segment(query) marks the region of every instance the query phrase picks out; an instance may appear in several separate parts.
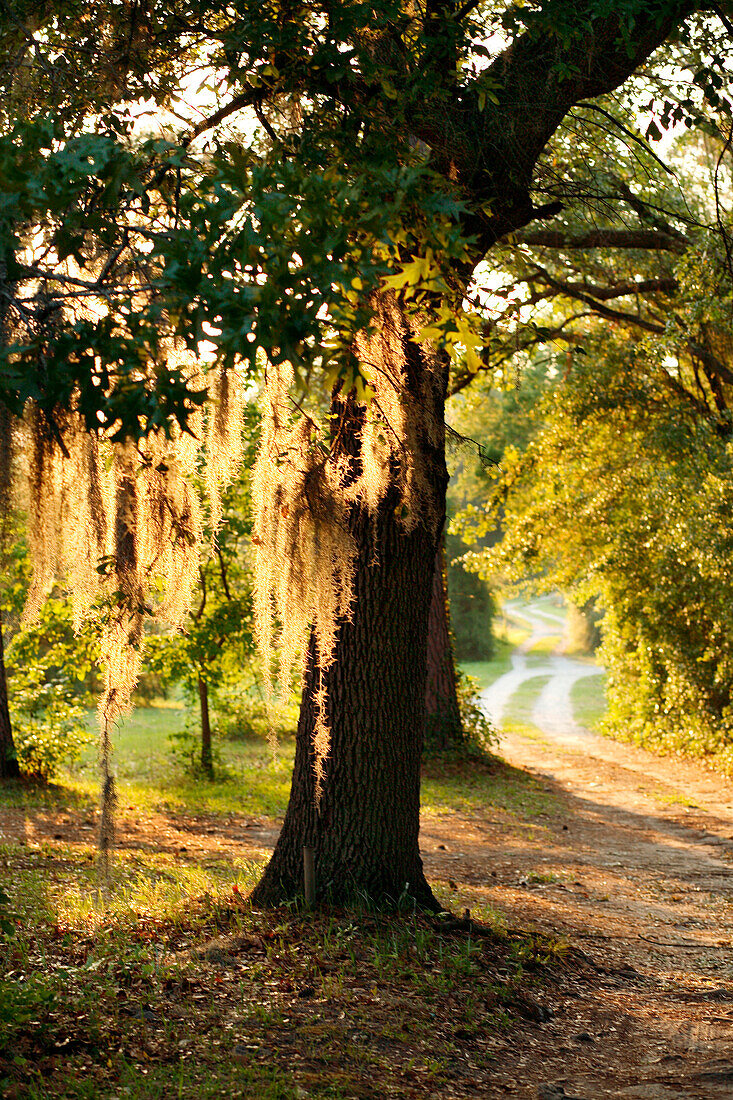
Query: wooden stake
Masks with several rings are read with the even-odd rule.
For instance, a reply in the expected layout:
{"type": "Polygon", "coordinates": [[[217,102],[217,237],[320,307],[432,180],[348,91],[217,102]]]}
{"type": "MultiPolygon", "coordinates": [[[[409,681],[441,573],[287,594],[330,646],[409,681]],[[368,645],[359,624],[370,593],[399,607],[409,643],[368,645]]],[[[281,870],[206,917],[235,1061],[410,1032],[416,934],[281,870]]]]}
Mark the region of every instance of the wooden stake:
{"type": "Polygon", "coordinates": [[[303,846],[303,853],[304,890],[306,907],[311,908],[315,905],[315,874],[314,851],[313,847],[303,846]]]}

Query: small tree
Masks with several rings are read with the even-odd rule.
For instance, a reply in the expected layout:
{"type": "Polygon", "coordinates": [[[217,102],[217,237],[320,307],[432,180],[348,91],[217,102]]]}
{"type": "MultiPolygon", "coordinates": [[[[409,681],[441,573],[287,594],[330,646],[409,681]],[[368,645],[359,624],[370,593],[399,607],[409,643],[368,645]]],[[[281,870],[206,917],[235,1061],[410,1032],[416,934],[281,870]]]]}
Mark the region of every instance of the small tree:
{"type": "MultiPolygon", "coordinates": [[[[246,469],[222,495],[221,516],[215,533],[210,521],[206,537],[206,550],[199,564],[199,582],[194,597],[194,603],[180,629],[171,635],[152,634],[147,643],[147,663],[152,669],[163,672],[166,679],[183,683],[190,704],[197,703],[200,717],[200,768],[210,779],[214,773],[214,753],[212,739],[212,705],[222,704],[226,689],[234,684],[244,693],[247,689],[248,670],[255,667],[256,646],[254,637],[252,577],[249,549],[252,532],[250,475],[246,469]]],[[[245,428],[250,450],[255,446],[257,420],[256,409],[249,408],[245,428]]]]}

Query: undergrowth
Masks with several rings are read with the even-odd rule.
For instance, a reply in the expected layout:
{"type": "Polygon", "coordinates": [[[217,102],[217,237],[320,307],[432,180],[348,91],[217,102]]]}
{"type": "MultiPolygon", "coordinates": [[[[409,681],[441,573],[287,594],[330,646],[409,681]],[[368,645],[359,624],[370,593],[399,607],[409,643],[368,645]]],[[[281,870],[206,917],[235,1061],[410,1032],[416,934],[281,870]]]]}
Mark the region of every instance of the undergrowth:
{"type": "Polygon", "coordinates": [[[161,856],[123,852],[108,897],[95,896],[89,849],[6,845],[0,849],[0,868],[8,886],[0,901],[0,1094],[9,1097],[182,1097],[246,1096],[266,1100],[413,1095],[448,1095],[489,1071],[496,1042],[522,1018],[543,1018],[534,998],[548,968],[564,964],[565,945],[546,936],[508,932],[502,923],[373,911],[254,911],[245,896],[260,870],[255,864],[186,868],[161,856]]]}

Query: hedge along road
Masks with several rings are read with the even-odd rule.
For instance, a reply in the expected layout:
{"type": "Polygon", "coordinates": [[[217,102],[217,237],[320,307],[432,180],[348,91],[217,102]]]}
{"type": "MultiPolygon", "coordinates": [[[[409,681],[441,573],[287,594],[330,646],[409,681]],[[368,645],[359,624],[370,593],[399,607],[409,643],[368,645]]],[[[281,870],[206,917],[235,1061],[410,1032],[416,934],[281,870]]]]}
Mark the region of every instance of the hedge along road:
{"type": "Polygon", "coordinates": [[[526,605],[514,602],[507,604],[506,611],[515,619],[527,624],[531,631],[530,636],[518,646],[511,657],[512,668],[481,693],[481,700],[484,710],[495,725],[499,728],[505,720],[513,698],[525,682],[540,677],[548,680],[536,699],[531,716],[532,724],[553,740],[575,742],[587,739],[591,736],[575,719],[571,699],[572,688],[580,678],[602,674],[603,668],[590,660],[584,661],[558,654],[547,655],[542,659],[528,657],[532,650],[546,639],[557,636],[564,629],[564,617],[560,611],[556,614],[547,611],[534,602],[526,605]]]}

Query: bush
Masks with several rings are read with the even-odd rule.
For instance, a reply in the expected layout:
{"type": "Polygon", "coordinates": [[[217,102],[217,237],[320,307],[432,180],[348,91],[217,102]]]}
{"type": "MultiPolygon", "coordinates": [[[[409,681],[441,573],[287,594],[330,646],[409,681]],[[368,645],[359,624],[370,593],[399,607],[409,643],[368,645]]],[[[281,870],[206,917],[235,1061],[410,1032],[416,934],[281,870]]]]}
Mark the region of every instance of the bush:
{"type": "Polygon", "coordinates": [[[15,634],[7,650],[6,665],[9,708],[14,742],[21,773],[24,777],[45,783],[55,776],[62,765],[77,759],[83,746],[94,739],[86,728],[85,721],[91,698],[88,688],[99,652],[96,636],[90,627],[75,633],[70,601],[55,595],[44,602],[35,621],[15,634]]]}
{"type": "Polygon", "coordinates": [[[453,720],[442,725],[438,716],[429,716],[423,748],[424,758],[462,757],[493,753],[498,746],[499,734],[485,713],[480,702],[478,681],[464,673],[459,673],[456,682],[456,691],[460,717],[460,728],[453,720]]]}
{"type": "Polygon", "coordinates": [[[34,667],[24,672],[23,683],[13,680],[12,705],[13,733],[21,775],[39,782],[47,782],[57,774],[61,766],[78,758],[83,747],[94,739],[85,726],[86,709],[71,690],[68,680],[60,676],[45,681],[43,671],[34,667]]]}
{"type": "Polygon", "coordinates": [[[461,673],[458,678],[457,693],[466,748],[483,753],[492,753],[499,747],[499,733],[487,716],[480,703],[480,688],[477,680],[465,673],[461,673]]]}
{"type": "Polygon", "coordinates": [[[568,603],[565,633],[565,652],[572,654],[593,654],[601,643],[601,622],[604,614],[598,610],[595,600],[591,599],[581,606],[572,602],[568,603]]]}

